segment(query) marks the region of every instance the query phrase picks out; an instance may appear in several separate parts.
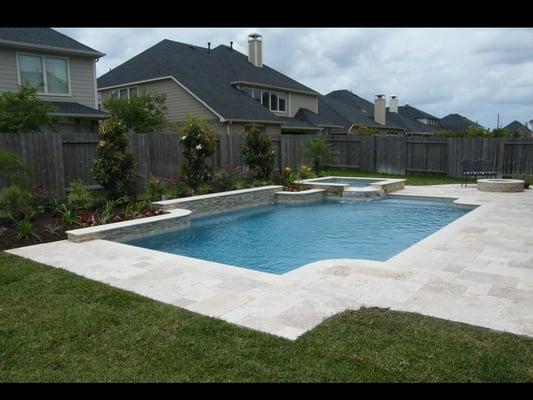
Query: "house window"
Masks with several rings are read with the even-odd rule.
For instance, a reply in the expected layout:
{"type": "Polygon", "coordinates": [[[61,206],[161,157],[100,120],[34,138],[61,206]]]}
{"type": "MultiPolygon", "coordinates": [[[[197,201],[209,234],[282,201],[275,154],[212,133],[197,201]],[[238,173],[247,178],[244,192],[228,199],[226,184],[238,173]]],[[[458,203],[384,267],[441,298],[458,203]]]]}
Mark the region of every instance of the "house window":
{"type": "Polygon", "coordinates": [[[277,93],[270,92],[270,109],[273,111],[278,111],[278,98],[277,93]]]}
{"type": "Polygon", "coordinates": [[[124,88],[113,90],[111,93],[111,98],[114,99],[119,99],[128,100],[131,98],[138,96],[138,87],[136,86],[134,87],[124,88]]]}
{"type": "Polygon", "coordinates": [[[32,86],[38,88],[38,92],[42,94],[59,95],[69,95],[70,91],[69,82],[69,65],[68,58],[25,54],[18,54],[19,84],[27,83],[32,86]]]}
{"type": "Polygon", "coordinates": [[[247,94],[258,102],[272,111],[277,111],[286,112],[286,93],[262,90],[261,89],[245,87],[241,89],[247,94]]]}
{"type": "Polygon", "coordinates": [[[286,111],[286,94],[284,93],[279,93],[278,96],[279,105],[278,108],[279,111],[286,111]]]}

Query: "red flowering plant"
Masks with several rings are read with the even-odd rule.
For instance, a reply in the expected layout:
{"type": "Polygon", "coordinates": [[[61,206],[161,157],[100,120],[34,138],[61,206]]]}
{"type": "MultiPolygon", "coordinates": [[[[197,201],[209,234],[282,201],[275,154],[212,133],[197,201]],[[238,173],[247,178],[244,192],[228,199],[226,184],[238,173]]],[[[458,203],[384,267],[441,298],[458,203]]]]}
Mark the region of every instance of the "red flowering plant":
{"type": "Polygon", "coordinates": [[[300,191],[304,189],[304,187],[302,184],[295,182],[299,179],[299,175],[288,166],[286,166],[283,170],[282,183],[285,188],[286,191],[297,192],[295,191],[300,191]]]}
{"type": "Polygon", "coordinates": [[[79,223],[84,226],[92,226],[96,224],[96,219],[95,215],[91,214],[86,214],[88,215],[80,215],[79,218],[79,223]]]}

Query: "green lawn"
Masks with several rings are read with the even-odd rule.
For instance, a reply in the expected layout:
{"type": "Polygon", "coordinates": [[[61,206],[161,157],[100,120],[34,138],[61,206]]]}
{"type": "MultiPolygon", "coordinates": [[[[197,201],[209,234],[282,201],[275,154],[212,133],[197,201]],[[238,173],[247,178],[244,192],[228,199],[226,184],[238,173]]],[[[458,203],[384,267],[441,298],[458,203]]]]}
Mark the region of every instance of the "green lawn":
{"type": "Polygon", "coordinates": [[[0,252],[0,381],[325,381],[533,381],[533,340],[414,314],[375,309],[345,312],[329,319],[294,342],[242,328],[211,318],[202,316],[76,276],[68,272],[35,263],[0,252]]]}
{"type": "Polygon", "coordinates": [[[413,174],[402,175],[382,174],[362,171],[353,169],[327,169],[323,172],[327,175],[336,176],[346,176],[369,177],[386,178],[384,177],[399,178],[407,178],[406,185],[429,185],[452,184],[461,184],[461,178],[451,178],[444,175],[429,174],[425,175],[411,175],[413,174]]]}

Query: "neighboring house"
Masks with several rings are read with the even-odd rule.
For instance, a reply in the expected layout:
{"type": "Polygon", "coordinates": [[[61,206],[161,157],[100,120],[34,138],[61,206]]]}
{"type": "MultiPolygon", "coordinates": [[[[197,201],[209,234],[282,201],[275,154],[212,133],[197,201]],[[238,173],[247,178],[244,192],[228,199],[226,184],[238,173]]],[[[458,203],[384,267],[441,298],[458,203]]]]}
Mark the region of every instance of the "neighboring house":
{"type": "Polygon", "coordinates": [[[520,122],[515,120],[503,128],[504,129],[510,131],[513,136],[520,137],[531,137],[532,133],[530,129],[525,125],[520,123],[520,122]]]}
{"type": "Polygon", "coordinates": [[[453,132],[462,132],[466,130],[471,127],[484,128],[478,124],[459,114],[450,114],[440,120],[440,129],[443,130],[453,132]]]}
{"type": "Polygon", "coordinates": [[[377,127],[379,132],[394,134],[433,134],[436,130],[434,127],[423,123],[398,112],[402,107],[398,107],[398,97],[392,96],[390,102],[390,107],[386,108],[386,100],[384,95],[377,95],[373,103],[346,90],[337,90],[329,93],[324,97],[335,110],[339,110],[339,103],[353,110],[357,110],[358,120],[353,123],[370,126],[377,127]]]}
{"type": "MultiPolygon", "coordinates": [[[[438,117],[434,116],[419,109],[408,104],[402,106],[396,107],[398,114],[407,118],[412,119],[429,126],[436,128],[438,128],[440,120],[438,117]]],[[[398,98],[396,96],[392,96],[392,99],[397,99],[398,98]]],[[[398,101],[396,100],[396,105],[398,101]]]]}
{"type": "Polygon", "coordinates": [[[38,97],[54,105],[56,111],[50,114],[63,117],[55,130],[62,132],[94,132],[97,128],[98,121],[106,117],[105,113],[98,110],[96,86],[96,62],[103,54],[69,37],[50,28],[0,28],[0,92],[11,91],[16,91],[23,82],[27,82],[39,89],[38,97]]]}
{"type": "Polygon", "coordinates": [[[302,133],[325,132],[343,127],[318,114],[320,94],[304,85],[263,64],[262,49],[262,36],[252,33],[248,38],[249,51],[248,57],[229,46],[221,45],[211,49],[209,43],[207,48],[168,40],[163,40],[98,78],[98,89],[102,104],[109,98],[129,98],[139,93],[166,93],[167,118],[172,122],[181,123],[188,116],[202,117],[211,121],[218,133],[243,133],[247,125],[253,124],[261,126],[269,133],[302,133]]]}

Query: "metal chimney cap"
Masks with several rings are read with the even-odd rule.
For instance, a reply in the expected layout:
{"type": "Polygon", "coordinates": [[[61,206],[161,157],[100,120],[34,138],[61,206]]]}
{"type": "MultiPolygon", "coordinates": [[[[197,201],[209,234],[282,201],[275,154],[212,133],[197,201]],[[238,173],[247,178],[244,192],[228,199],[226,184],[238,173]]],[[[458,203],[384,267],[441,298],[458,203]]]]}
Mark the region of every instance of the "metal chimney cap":
{"type": "Polygon", "coordinates": [[[380,99],[385,97],[385,95],[383,94],[382,94],[375,95],[377,96],[375,97],[380,99]]]}
{"type": "Polygon", "coordinates": [[[394,95],[390,97],[393,99],[396,99],[398,97],[394,95]]]}
{"type": "Polygon", "coordinates": [[[261,35],[257,33],[252,33],[248,35],[248,38],[253,40],[257,40],[262,38],[262,35],[261,35]]]}

